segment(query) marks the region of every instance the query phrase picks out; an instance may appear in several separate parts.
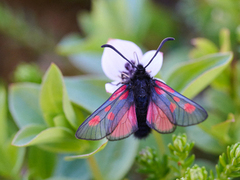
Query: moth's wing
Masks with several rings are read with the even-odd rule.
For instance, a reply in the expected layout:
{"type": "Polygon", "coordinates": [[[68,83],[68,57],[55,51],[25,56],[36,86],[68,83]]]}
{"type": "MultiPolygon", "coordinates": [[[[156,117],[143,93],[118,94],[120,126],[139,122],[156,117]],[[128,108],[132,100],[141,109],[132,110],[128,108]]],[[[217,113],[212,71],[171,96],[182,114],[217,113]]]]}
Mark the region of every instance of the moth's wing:
{"type": "Polygon", "coordinates": [[[137,124],[137,120],[135,111],[134,107],[134,114],[131,106],[134,106],[134,101],[133,92],[127,88],[127,85],[123,85],[113,93],[111,97],[101,106],[94,112],[81,124],[76,133],[76,137],[80,139],[93,140],[98,140],[103,138],[107,136],[111,140],[116,140],[124,138],[128,136],[134,132],[138,129],[137,124]],[[114,137],[108,136],[113,133],[114,137]],[[119,123],[124,124],[118,127],[119,123]],[[118,133],[114,133],[115,128],[118,133]],[[127,116],[126,120],[126,115],[130,114],[131,116],[127,116]],[[123,129],[127,126],[127,130],[123,129]]]}
{"type": "MultiPolygon", "coordinates": [[[[206,110],[196,103],[177,92],[162,82],[157,80],[153,80],[153,86],[151,86],[151,95],[152,103],[156,105],[166,116],[167,118],[172,124],[182,126],[187,126],[197,124],[205,120],[208,116],[206,110]]],[[[148,109],[149,113],[151,112],[148,109]]]]}
{"type": "Polygon", "coordinates": [[[120,120],[117,126],[113,132],[109,135],[108,134],[107,139],[112,140],[118,140],[123,139],[129,136],[133,133],[138,130],[136,114],[135,108],[135,104],[133,102],[130,106],[130,107],[125,113],[120,120]]]}
{"type": "Polygon", "coordinates": [[[169,133],[173,132],[176,128],[176,127],[172,122],[171,124],[170,120],[165,113],[164,109],[162,109],[156,104],[152,98],[154,98],[155,97],[151,97],[149,103],[147,114],[147,120],[146,122],[149,127],[155,130],[160,133],[169,133]]]}

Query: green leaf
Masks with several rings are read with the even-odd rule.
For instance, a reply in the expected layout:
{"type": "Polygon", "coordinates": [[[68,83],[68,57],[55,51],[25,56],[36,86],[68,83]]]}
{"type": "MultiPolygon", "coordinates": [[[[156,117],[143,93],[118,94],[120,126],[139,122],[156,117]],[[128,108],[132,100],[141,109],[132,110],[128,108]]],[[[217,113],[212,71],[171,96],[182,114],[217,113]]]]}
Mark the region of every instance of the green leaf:
{"type": "Polygon", "coordinates": [[[189,56],[192,58],[197,58],[210,54],[217,53],[219,51],[217,46],[211,41],[205,38],[196,38],[191,40],[192,44],[196,47],[194,48],[190,51],[189,56]]]}
{"type": "MultiPolygon", "coordinates": [[[[65,87],[64,85],[63,92],[63,110],[65,114],[65,116],[61,117],[68,120],[64,120],[64,124],[63,127],[67,127],[70,125],[66,122],[69,122],[71,126],[72,126],[74,130],[78,130],[77,129],[80,124],[79,122],[80,120],[80,123],[83,118],[83,116],[82,111],[81,111],[75,107],[72,104],[69,99],[66,88],[65,87]],[[66,115],[66,119],[65,117],[66,115]]],[[[62,116],[61,114],[60,116],[62,116]]]]}
{"type": "Polygon", "coordinates": [[[9,95],[9,108],[12,115],[15,121],[19,128],[22,128],[26,126],[34,124],[45,125],[45,124],[39,105],[39,97],[38,99],[40,89],[39,85],[31,83],[20,83],[18,84],[13,84],[10,86],[9,95]]]}
{"type": "Polygon", "coordinates": [[[101,141],[92,141],[80,140],[76,139],[73,131],[67,128],[63,127],[57,127],[47,128],[43,126],[35,125],[31,125],[23,128],[16,134],[14,138],[12,143],[13,145],[22,147],[23,146],[28,146],[37,145],[41,148],[48,151],[55,152],[64,152],[62,153],[69,152],[73,152],[79,154],[87,154],[92,152],[96,150],[102,143],[101,141]]]}
{"type": "Polygon", "coordinates": [[[192,98],[205,88],[228,66],[232,59],[233,58],[232,53],[218,53],[216,54],[207,56],[195,61],[182,64],[182,65],[175,69],[175,70],[166,80],[167,84],[176,90],[181,92],[184,95],[190,98],[192,98]]]}
{"type": "Polygon", "coordinates": [[[70,128],[69,124],[64,115],[59,115],[53,118],[54,126],[57,127],[65,127],[71,129],[71,126],[70,128]]]}
{"type": "Polygon", "coordinates": [[[101,151],[95,155],[96,159],[102,175],[104,176],[104,180],[118,180],[123,178],[129,170],[132,165],[133,165],[135,158],[138,149],[139,141],[138,141],[132,137],[119,141],[113,142],[109,142],[103,151],[101,151]]]}
{"type": "Polygon", "coordinates": [[[1,158],[0,165],[0,174],[7,177],[13,177],[13,179],[17,178],[18,177],[24,160],[25,148],[21,147],[23,148],[16,147],[11,145],[11,141],[9,140],[7,140],[0,148],[0,160],[1,158]]]}
{"type": "Polygon", "coordinates": [[[32,146],[33,147],[29,148],[28,155],[28,166],[30,173],[32,177],[36,178],[36,177],[44,179],[50,177],[52,174],[55,166],[56,160],[56,154],[42,150],[36,147],[32,146]]]}
{"type": "Polygon", "coordinates": [[[62,103],[63,97],[63,82],[62,75],[59,69],[58,69],[56,65],[52,64],[44,76],[40,94],[40,103],[41,107],[46,123],[50,126],[54,126],[53,119],[56,115],[63,114],[63,107],[62,103]]]}
{"type": "Polygon", "coordinates": [[[235,121],[234,119],[231,119],[227,120],[221,123],[215,125],[211,127],[211,134],[217,138],[218,139],[222,141],[226,144],[230,144],[234,143],[229,135],[229,131],[231,127],[235,125],[235,121]]]}
{"type": "Polygon", "coordinates": [[[186,127],[186,131],[188,135],[189,139],[195,142],[195,146],[196,146],[200,149],[208,153],[216,154],[220,154],[224,151],[226,147],[218,142],[216,139],[209,134],[205,132],[200,128],[197,126],[186,127]]]}
{"type": "Polygon", "coordinates": [[[8,135],[7,124],[7,97],[6,90],[2,84],[1,83],[0,81],[0,145],[1,147],[6,140],[8,135]]]}
{"type": "Polygon", "coordinates": [[[221,49],[220,47],[220,52],[226,52],[231,51],[231,46],[230,33],[229,29],[225,28],[222,28],[220,32],[220,45],[221,49]]]}
{"type": "Polygon", "coordinates": [[[65,160],[81,159],[89,158],[88,157],[93,155],[102,150],[105,148],[108,142],[107,139],[104,139],[102,140],[101,141],[102,144],[94,151],[87,154],[80,155],[70,156],[65,157],[65,160]]]}
{"type": "Polygon", "coordinates": [[[64,79],[69,97],[71,101],[77,104],[91,112],[92,112],[98,108],[102,103],[106,101],[109,96],[106,92],[105,89],[105,84],[107,81],[103,78],[99,77],[83,76],[78,76],[80,77],[76,77],[66,78],[64,79]]]}
{"type": "Polygon", "coordinates": [[[77,159],[73,161],[65,161],[64,159],[66,155],[58,155],[58,159],[57,160],[55,169],[52,177],[47,180],[79,180],[79,179],[83,180],[87,180],[92,179],[91,171],[89,169],[88,165],[87,160],[83,159],[77,159]]]}
{"type": "Polygon", "coordinates": [[[21,147],[23,146],[40,145],[38,146],[49,151],[58,152],[78,152],[84,149],[86,147],[83,147],[81,143],[75,138],[74,133],[70,130],[66,128],[62,127],[57,127],[47,128],[43,126],[35,125],[31,125],[21,129],[15,136],[12,143],[13,145],[21,147]]]}
{"type": "MultiPolygon", "coordinates": [[[[52,127],[56,125],[54,121],[54,119],[58,116],[64,116],[64,113],[65,114],[67,118],[62,117],[62,121],[66,121],[61,123],[64,127],[66,127],[71,128],[68,123],[75,129],[77,126],[78,120],[77,122],[76,116],[70,101],[68,97],[66,89],[64,84],[63,79],[61,72],[56,65],[52,64],[46,73],[44,77],[40,94],[40,103],[43,114],[47,124],[52,127]]],[[[59,127],[59,122],[58,125],[59,127]]]]}

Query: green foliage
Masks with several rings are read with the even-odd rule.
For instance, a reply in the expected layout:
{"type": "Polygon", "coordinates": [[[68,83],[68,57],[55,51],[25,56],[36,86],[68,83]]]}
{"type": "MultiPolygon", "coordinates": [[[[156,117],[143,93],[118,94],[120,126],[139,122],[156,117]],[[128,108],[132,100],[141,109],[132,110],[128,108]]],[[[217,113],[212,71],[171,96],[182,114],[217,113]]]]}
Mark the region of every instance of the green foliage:
{"type": "MultiPolygon", "coordinates": [[[[52,65],[44,76],[41,88],[36,84],[25,83],[13,85],[10,90],[9,100],[10,104],[10,109],[19,127],[21,128],[13,140],[13,144],[17,146],[26,146],[37,145],[46,150],[54,152],[80,152],[84,154],[94,151],[97,147],[101,146],[102,142],[92,142],[82,141],[82,143],[74,137],[75,131],[80,123],[78,117],[83,115],[79,114],[81,111],[76,105],[74,109],[68,98],[63,79],[60,70],[54,65],[52,65]],[[76,110],[80,112],[75,113],[76,110]]],[[[79,119],[83,121],[83,118],[79,119]]]]}
{"type": "Polygon", "coordinates": [[[195,165],[191,168],[187,168],[186,173],[185,171],[184,177],[183,177],[179,180],[213,180],[214,178],[212,172],[210,177],[208,177],[208,172],[207,172],[205,167],[200,167],[197,165],[195,165]]]}
{"type": "Polygon", "coordinates": [[[155,150],[148,147],[147,147],[141,151],[137,157],[136,160],[138,164],[139,168],[138,167],[138,172],[145,174],[149,175],[148,176],[147,180],[164,179],[165,177],[169,172],[168,162],[168,158],[167,156],[163,156],[161,161],[159,158],[158,158],[155,150]]]}
{"type": "MultiPolygon", "coordinates": [[[[240,98],[238,94],[239,81],[239,77],[237,72],[239,71],[239,62],[233,62],[231,66],[227,66],[223,72],[211,83],[211,88],[206,91],[203,99],[203,103],[207,105],[209,117],[207,121],[199,125],[199,127],[195,127],[187,129],[189,135],[195,134],[192,139],[195,140],[197,146],[204,151],[219,154],[228,146],[239,141],[239,136],[238,129],[240,128],[239,117],[240,98]],[[203,138],[195,138],[197,136],[203,138]]],[[[220,43],[217,51],[223,52],[225,53],[231,51],[231,46],[232,42],[230,38],[230,31],[224,27],[219,34],[220,43]]],[[[204,48],[207,46],[211,46],[216,50],[217,45],[209,41],[204,41],[205,45],[197,44],[195,48],[190,52],[195,58],[197,53],[198,54],[204,55],[204,48]],[[205,44],[208,42],[208,45],[205,44]]],[[[202,38],[198,38],[195,40],[201,42],[202,38]]]]}
{"type": "Polygon", "coordinates": [[[217,40],[219,31],[224,27],[226,27],[231,31],[229,32],[234,33],[232,37],[233,43],[234,45],[236,42],[236,37],[235,33],[236,29],[239,24],[240,9],[239,2],[234,0],[224,1],[225,0],[215,1],[196,1],[186,0],[182,0],[180,1],[179,2],[179,9],[180,13],[184,16],[185,22],[195,31],[211,39],[217,40]]]}
{"type": "Polygon", "coordinates": [[[189,157],[190,152],[192,149],[194,145],[194,143],[193,142],[189,143],[187,142],[187,138],[186,134],[182,134],[184,135],[177,135],[179,136],[173,135],[172,140],[173,140],[173,144],[169,144],[168,147],[170,151],[171,157],[170,155],[170,159],[174,162],[172,166],[173,171],[176,173],[175,177],[181,177],[188,167],[193,163],[195,157],[196,156],[192,155],[189,157]]]}
{"type": "Polygon", "coordinates": [[[0,160],[1,158],[0,165],[0,176],[2,176],[7,179],[8,178],[16,179],[20,178],[20,173],[22,164],[24,159],[25,149],[26,148],[19,148],[11,145],[12,135],[16,132],[16,128],[12,125],[11,118],[8,113],[7,102],[7,92],[5,87],[3,83],[1,81],[0,83],[0,160]],[[9,127],[11,127],[11,131],[10,129],[9,127]]]}
{"type": "Polygon", "coordinates": [[[209,85],[225,68],[227,68],[233,57],[231,53],[219,54],[221,53],[216,53],[210,56],[205,56],[200,59],[196,60],[192,62],[188,62],[184,63],[174,70],[169,77],[166,77],[166,81],[170,86],[179,91],[184,95],[190,98],[192,98],[209,85]]]}
{"type": "Polygon", "coordinates": [[[232,178],[236,177],[240,177],[240,143],[236,143],[236,144],[227,147],[227,153],[223,153],[223,154],[219,156],[219,161],[217,166],[216,164],[217,178],[217,179],[221,180],[222,179],[232,178]]]}
{"type": "Polygon", "coordinates": [[[227,147],[227,152],[219,156],[219,161],[216,167],[216,175],[213,174],[213,169],[208,172],[204,166],[200,167],[196,164],[191,167],[195,156],[193,155],[189,156],[194,144],[193,142],[187,142],[187,138],[186,133],[178,136],[174,135],[172,137],[172,144],[169,145],[170,154],[162,155],[162,162],[156,153],[154,149],[148,147],[142,150],[137,157],[136,161],[138,165],[138,172],[148,175],[148,180],[163,179],[168,179],[187,180],[223,180],[238,177],[240,177],[240,143],[235,144],[227,147]]]}

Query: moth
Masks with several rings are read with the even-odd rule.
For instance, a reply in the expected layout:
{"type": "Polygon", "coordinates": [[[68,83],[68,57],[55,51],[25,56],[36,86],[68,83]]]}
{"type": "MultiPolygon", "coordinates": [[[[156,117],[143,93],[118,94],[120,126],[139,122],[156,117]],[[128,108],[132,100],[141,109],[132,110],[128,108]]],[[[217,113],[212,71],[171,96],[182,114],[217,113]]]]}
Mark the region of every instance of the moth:
{"type": "Polygon", "coordinates": [[[144,66],[140,63],[136,64],[126,57],[113,46],[109,44],[102,45],[103,48],[110,48],[123,58],[126,62],[125,67],[129,73],[125,72],[121,73],[122,82],[120,82],[121,86],[95,111],[81,124],[76,133],[76,137],[80,139],[93,140],[99,140],[106,137],[110,141],[120,140],[129,137],[132,133],[136,138],[141,139],[146,138],[150,133],[152,129],[160,133],[172,133],[176,128],[176,126],[188,126],[200,123],[208,117],[206,110],[198,104],[177,92],[162,81],[151,77],[149,72],[145,69],[150,65],[165,42],[170,40],[174,40],[174,38],[168,37],[161,42],[156,52],[146,65],[144,66]]]}

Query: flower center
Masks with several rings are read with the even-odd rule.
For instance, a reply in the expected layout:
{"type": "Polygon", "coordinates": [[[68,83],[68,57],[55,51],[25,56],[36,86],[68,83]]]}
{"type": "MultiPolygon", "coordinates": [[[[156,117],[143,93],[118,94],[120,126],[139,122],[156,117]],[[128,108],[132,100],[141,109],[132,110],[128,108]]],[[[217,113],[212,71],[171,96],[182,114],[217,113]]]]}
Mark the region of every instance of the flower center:
{"type": "Polygon", "coordinates": [[[133,64],[132,66],[131,64],[127,62],[124,67],[125,67],[126,71],[122,71],[121,74],[121,78],[123,82],[124,82],[130,79],[130,77],[134,74],[135,70],[134,66],[136,62],[133,60],[131,60],[132,65],[133,64]]]}

